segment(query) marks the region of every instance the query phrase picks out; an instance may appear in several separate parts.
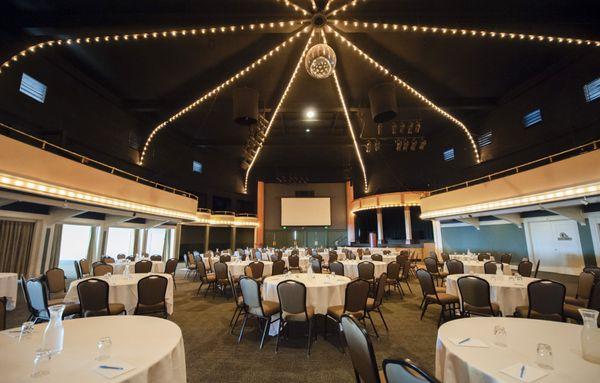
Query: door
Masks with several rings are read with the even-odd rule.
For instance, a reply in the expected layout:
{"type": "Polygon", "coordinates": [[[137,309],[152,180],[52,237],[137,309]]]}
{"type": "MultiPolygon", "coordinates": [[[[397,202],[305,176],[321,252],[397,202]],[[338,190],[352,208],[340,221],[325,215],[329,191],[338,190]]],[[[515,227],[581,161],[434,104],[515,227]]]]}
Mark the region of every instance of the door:
{"type": "Polygon", "coordinates": [[[552,220],[548,221],[532,222],[528,223],[531,254],[532,261],[536,262],[540,259],[540,266],[541,270],[569,274],[578,275],[584,266],[583,257],[579,235],[578,223],[572,220],[552,220]]]}

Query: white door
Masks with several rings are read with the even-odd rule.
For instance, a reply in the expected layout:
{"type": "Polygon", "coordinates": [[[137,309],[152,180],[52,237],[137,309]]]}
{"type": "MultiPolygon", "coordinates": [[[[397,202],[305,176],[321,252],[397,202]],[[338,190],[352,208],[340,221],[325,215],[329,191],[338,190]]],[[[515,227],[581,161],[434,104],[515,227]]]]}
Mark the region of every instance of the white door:
{"type": "Polygon", "coordinates": [[[578,223],[572,220],[547,220],[549,221],[532,222],[528,223],[531,254],[531,258],[535,261],[540,260],[540,270],[577,275],[581,272],[584,264],[578,228],[578,223]]]}

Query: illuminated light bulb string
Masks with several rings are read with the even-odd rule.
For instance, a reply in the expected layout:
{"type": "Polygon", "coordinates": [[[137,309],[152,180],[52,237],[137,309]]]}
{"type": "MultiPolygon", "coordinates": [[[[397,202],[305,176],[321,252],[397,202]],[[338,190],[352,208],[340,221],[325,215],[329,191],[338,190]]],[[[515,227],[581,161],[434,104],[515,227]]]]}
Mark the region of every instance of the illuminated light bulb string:
{"type": "MultiPolygon", "coordinates": [[[[263,143],[265,142],[282,105],[291,89],[298,72],[301,67],[307,52],[314,36],[314,28],[311,28],[309,37],[300,56],[292,74],[284,91],[276,107],[264,133],[263,143]]],[[[264,144],[260,144],[257,149],[252,159],[246,172],[244,183],[244,192],[247,193],[250,173],[257,158],[264,144]]]]}
{"type": "MultiPolygon", "coordinates": [[[[364,186],[364,192],[367,193],[368,191],[368,185],[366,169],[359,146],[357,142],[353,127],[342,90],[338,79],[336,70],[334,68],[333,72],[333,76],[339,98],[343,108],[347,124],[348,129],[350,132],[353,141],[353,145],[362,170],[364,186]]],[[[321,29],[321,35],[324,43],[327,44],[327,40],[323,29],[321,29]]]]}
{"type": "MultiPolygon", "coordinates": [[[[283,3],[287,6],[302,14],[302,15],[307,16],[311,14],[308,10],[307,10],[288,0],[277,0],[277,2],[283,3]]],[[[312,1],[313,7],[314,10],[316,7],[314,0],[312,1]]]]}
{"type": "Polygon", "coordinates": [[[407,32],[425,34],[432,34],[450,36],[507,40],[552,43],[558,44],[581,45],[600,47],[600,41],[570,37],[552,36],[535,34],[511,32],[481,30],[473,29],[466,29],[432,26],[386,23],[340,20],[330,20],[329,22],[336,26],[341,26],[353,28],[355,30],[367,31],[396,32],[407,32]]]}
{"type": "MultiPolygon", "coordinates": [[[[335,9],[326,15],[329,16],[334,16],[338,15],[338,14],[346,11],[351,8],[355,7],[358,4],[359,0],[351,0],[345,4],[335,9]]],[[[361,1],[365,2],[368,0],[363,0],[361,1]]],[[[327,11],[327,6],[325,10],[327,11]]]]}
{"type": "Polygon", "coordinates": [[[293,20],[289,21],[285,21],[258,23],[239,25],[230,25],[200,28],[184,29],[177,29],[160,31],[92,36],[65,38],[66,39],[49,40],[34,44],[14,54],[0,65],[0,75],[15,63],[38,52],[43,48],[76,45],[123,42],[132,42],[145,40],[164,39],[169,39],[181,37],[188,37],[212,35],[217,34],[234,33],[242,31],[247,32],[251,31],[261,32],[278,29],[289,28],[308,23],[308,20],[293,20]]]}
{"type": "Polygon", "coordinates": [[[394,81],[411,94],[423,102],[435,111],[455,124],[465,133],[472,147],[475,158],[477,163],[480,163],[480,158],[476,144],[470,132],[462,122],[443,109],[439,107],[422,94],[412,87],[407,83],[397,76],[391,73],[390,71],[348,40],[334,29],[328,26],[328,31],[334,33],[334,35],[349,47],[351,48],[372,65],[386,75],[390,76],[394,81]]]}
{"type": "Polygon", "coordinates": [[[265,62],[276,53],[280,52],[284,48],[288,46],[302,34],[307,32],[308,27],[305,27],[263,55],[258,59],[241,70],[211,90],[207,92],[183,108],[166,120],[162,122],[154,128],[148,137],[144,145],[138,164],[142,166],[150,145],[157,133],[166,126],[197,107],[211,97],[216,95],[225,88],[231,85],[257,67],[265,62]]]}

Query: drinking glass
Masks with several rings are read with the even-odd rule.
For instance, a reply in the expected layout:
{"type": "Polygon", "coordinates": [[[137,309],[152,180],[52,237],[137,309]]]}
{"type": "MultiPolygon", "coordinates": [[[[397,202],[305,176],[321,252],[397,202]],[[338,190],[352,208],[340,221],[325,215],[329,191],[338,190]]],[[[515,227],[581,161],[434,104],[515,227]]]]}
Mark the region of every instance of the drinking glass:
{"type": "Polygon", "coordinates": [[[336,273],[332,271],[331,274],[331,276],[335,279],[336,274],[334,274],[336,273]]]}
{"type": "Polygon", "coordinates": [[[504,327],[500,325],[495,325],[494,328],[494,342],[497,346],[502,347],[507,347],[507,333],[505,327],[504,327]]]}
{"type": "Polygon", "coordinates": [[[31,375],[32,378],[37,378],[45,376],[50,373],[49,365],[50,365],[51,354],[49,350],[42,349],[38,349],[35,353],[33,363],[33,367],[31,375]]]}
{"type": "Polygon", "coordinates": [[[110,337],[103,337],[97,342],[98,355],[95,359],[99,361],[105,360],[110,358],[110,349],[112,345],[112,342],[110,337]]]}
{"type": "Polygon", "coordinates": [[[35,325],[33,321],[25,321],[27,322],[23,322],[22,326],[21,326],[19,339],[21,339],[28,336],[28,335],[33,333],[34,329],[34,325],[35,325]]]}
{"type": "Polygon", "coordinates": [[[541,367],[545,369],[552,370],[553,368],[553,355],[551,346],[547,344],[542,343],[538,343],[537,348],[537,357],[536,364],[541,367]]]}

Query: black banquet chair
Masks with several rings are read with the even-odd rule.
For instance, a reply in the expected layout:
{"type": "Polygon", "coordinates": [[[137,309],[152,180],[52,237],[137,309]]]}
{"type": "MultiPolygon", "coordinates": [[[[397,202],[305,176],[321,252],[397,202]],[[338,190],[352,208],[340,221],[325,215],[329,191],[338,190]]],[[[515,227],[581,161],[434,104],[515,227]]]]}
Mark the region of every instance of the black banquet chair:
{"type": "Polygon", "coordinates": [[[134,272],[137,273],[150,273],[153,265],[151,261],[146,260],[142,260],[137,262],[136,262],[134,266],[134,272]]]}
{"type": "Polygon", "coordinates": [[[564,304],[566,288],[563,284],[554,281],[542,279],[537,281],[531,282],[528,286],[528,291],[529,305],[516,307],[514,315],[515,317],[539,319],[555,321],[564,321],[564,304]]]}
{"type": "MultiPolygon", "coordinates": [[[[22,284],[28,306],[30,313],[28,320],[33,320],[34,322],[43,321],[49,321],[50,317],[48,299],[48,292],[45,283],[40,278],[36,278],[26,281],[22,278],[22,284]]],[[[65,304],[65,308],[62,315],[63,318],[79,314],[80,310],[80,304],[65,304]]]]}
{"type": "Polygon", "coordinates": [[[125,307],[122,303],[109,303],[109,284],[103,280],[95,278],[89,278],[78,283],[77,288],[78,295],[81,308],[81,312],[83,317],[126,314],[125,307]]]}
{"type": "Polygon", "coordinates": [[[280,340],[282,333],[287,331],[289,323],[306,323],[308,328],[308,332],[307,355],[310,355],[311,344],[313,339],[313,332],[315,321],[315,311],[314,307],[306,305],[306,286],[298,281],[287,280],[280,282],[277,286],[277,290],[280,306],[281,318],[279,322],[279,329],[276,344],[276,352],[278,352],[280,340]]]}
{"type": "Polygon", "coordinates": [[[458,274],[464,274],[464,265],[461,261],[454,259],[446,261],[446,265],[447,271],[449,275],[458,274]]]}
{"type": "Polygon", "coordinates": [[[139,280],[137,284],[138,302],[134,312],[135,315],[161,315],[165,320],[168,316],[166,302],[166,294],[168,283],[168,279],[162,276],[156,275],[150,275],[139,280]]]}
{"type": "Polygon", "coordinates": [[[440,383],[436,378],[430,375],[424,370],[417,366],[411,361],[407,359],[396,360],[388,359],[383,360],[383,369],[387,383],[440,383]]]}
{"type": "Polygon", "coordinates": [[[386,382],[383,371],[379,371],[373,346],[370,338],[365,328],[361,326],[357,319],[350,315],[344,314],[340,319],[344,335],[348,348],[354,371],[355,377],[357,383],[379,383],[386,382]]]}
{"type": "Polygon", "coordinates": [[[461,300],[461,315],[464,316],[478,315],[483,316],[501,316],[502,314],[497,303],[490,302],[490,288],[489,284],[485,279],[475,276],[470,275],[461,277],[457,281],[458,287],[460,292],[461,300]]]}
{"type": "Polygon", "coordinates": [[[522,276],[525,277],[531,277],[532,273],[533,265],[533,263],[528,260],[522,260],[518,265],[517,269],[517,273],[522,276]]]}

